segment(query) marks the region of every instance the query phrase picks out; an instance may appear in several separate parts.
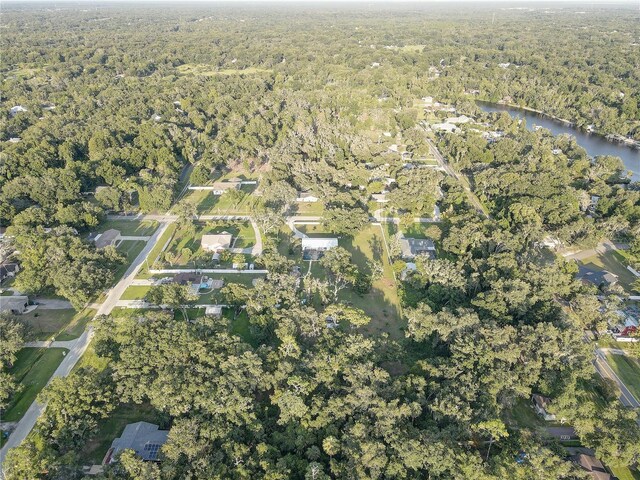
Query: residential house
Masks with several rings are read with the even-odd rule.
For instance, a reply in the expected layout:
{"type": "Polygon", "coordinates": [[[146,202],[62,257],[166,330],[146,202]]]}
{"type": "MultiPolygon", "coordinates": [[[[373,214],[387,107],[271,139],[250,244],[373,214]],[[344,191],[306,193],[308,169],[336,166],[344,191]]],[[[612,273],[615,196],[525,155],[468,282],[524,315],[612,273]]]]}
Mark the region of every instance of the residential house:
{"type": "Polygon", "coordinates": [[[15,263],[3,263],[0,267],[0,283],[7,278],[13,278],[20,270],[19,264],[15,263]]]}
{"type": "Polygon", "coordinates": [[[606,270],[596,269],[580,265],[577,278],[584,283],[591,284],[599,288],[613,285],[618,282],[618,276],[606,270]]]}
{"type": "Polygon", "coordinates": [[[221,317],[222,315],[222,310],[223,306],[221,305],[210,305],[205,308],[205,316],[221,317]]]}
{"type": "Polygon", "coordinates": [[[446,119],[446,123],[453,124],[464,124],[469,122],[473,119],[470,118],[465,115],[459,115],[461,116],[454,117],[450,117],[446,119]]]}
{"type": "Polygon", "coordinates": [[[555,415],[547,412],[547,410],[551,402],[550,398],[537,394],[533,394],[531,398],[535,409],[537,414],[542,417],[546,421],[553,421],[557,418],[555,415]]]}
{"type": "Polygon", "coordinates": [[[213,195],[217,195],[218,196],[224,194],[227,190],[240,189],[241,187],[241,181],[227,181],[225,182],[215,182],[212,184],[210,189],[213,195]]]}
{"type": "Polygon", "coordinates": [[[593,479],[600,480],[613,480],[615,477],[608,472],[600,460],[592,456],[581,453],[570,457],[570,459],[588,473],[593,479]]]}
{"type": "Polygon", "coordinates": [[[401,255],[404,260],[412,259],[421,254],[427,254],[431,256],[435,256],[435,243],[430,239],[421,239],[400,237],[400,243],[401,255]]]}
{"type": "Polygon", "coordinates": [[[444,131],[450,133],[455,133],[458,129],[455,124],[449,123],[438,123],[430,125],[434,131],[435,130],[440,131],[444,131]]]}
{"type": "Polygon", "coordinates": [[[96,248],[104,248],[108,246],[115,245],[118,240],[119,240],[121,235],[119,230],[114,229],[110,229],[96,236],[94,240],[96,248]]]}
{"type": "Polygon", "coordinates": [[[338,246],[338,238],[302,238],[302,242],[303,260],[318,260],[325,252],[338,246]]]}
{"type": "Polygon", "coordinates": [[[319,201],[319,198],[310,192],[306,191],[307,192],[299,192],[298,191],[296,200],[297,202],[308,203],[314,203],[319,201]]]}
{"type": "Polygon", "coordinates": [[[372,200],[378,203],[387,203],[388,201],[388,199],[386,197],[386,193],[381,193],[377,194],[372,194],[371,197],[372,200]]]}
{"type": "Polygon", "coordinates": [[[0,296],[0,313],[5,312],[9,312],[16,315],[19,315],[23,313],[27,310],[29,304],[29,300],[27,296],[0,296]]]}
{"type": "Polygon", "coordinates": [[[211,252],[218,252],[229,249],[231,245],[233,237],[232,234],[227,233],[226,231],[221,234],[211,234],[203,235],[201,239],[201,245],[203,250],[211,252]]]}
{"type": "Polygon", "coordinates": [[[26,108],[20,105],[18,105],[10,108],[10,114],[12,117],[19,113],[28,111],[26,108]]]}
{"type": "Polygon", "coordinates": [[[121,437],[114,439],[108,451],[103,460],[103,464],[109,464],[117,461],[117,455],[124,450],[133,450],[137,456],[146,461],[159,461],[159,455],[161,447],[167,441],[169,430],[160,430],[158,425],[142,421],[126,425],[121,437]]]}

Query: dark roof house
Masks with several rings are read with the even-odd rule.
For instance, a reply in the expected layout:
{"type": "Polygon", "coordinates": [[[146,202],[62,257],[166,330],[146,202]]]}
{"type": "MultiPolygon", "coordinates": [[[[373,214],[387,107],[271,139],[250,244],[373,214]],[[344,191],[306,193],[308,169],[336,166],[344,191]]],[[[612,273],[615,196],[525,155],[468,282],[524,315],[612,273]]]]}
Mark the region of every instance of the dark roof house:
{"type": "Polygon", "coordinates": [[[159,430],[159,426],[143,421],[126,425],[121,437],[114,439],[111,446],[104,459],[103,464],[113,463],[117,455],[124,450],[128,449],[132,450],[145,461],[158,461],[160,449],[167,439],[169,430],[159,430]]]}
{"type": "Polygon", "coordinates": [[[606,270],[594,269],[580,265],[577,278],[583,282],[592,284],[597,287],[615,285],[618,280],[618,276],[606,270]]]}
{"type": "Polygon", "coordinates": [[[584,454],[578,454],[570,457],[572,461],[581,467],[590,474],[591,477],[598,480],[613,480],[614,478],[605,468],[603,464],[595,457],[584,454]]]}
{"type": "Polygon", "coordinates": [[[400,246],[403,259],[412,259],[417,255],[425,253],[434,254],[435,252],[435,244],[431,239],[403,238],[400,238],[400,246]]]}

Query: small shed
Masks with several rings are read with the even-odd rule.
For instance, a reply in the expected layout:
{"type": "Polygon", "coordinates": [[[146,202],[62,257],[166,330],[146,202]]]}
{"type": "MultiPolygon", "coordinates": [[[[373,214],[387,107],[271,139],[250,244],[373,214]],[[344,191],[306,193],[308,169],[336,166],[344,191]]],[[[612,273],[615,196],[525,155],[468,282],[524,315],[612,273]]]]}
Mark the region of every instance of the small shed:
{"type": "Polygon", "coordinates": [[[220,305],[210,305],[205,308],[205,316],[221,317],[222,315],[222,308],[224,308],[220,305]]]}

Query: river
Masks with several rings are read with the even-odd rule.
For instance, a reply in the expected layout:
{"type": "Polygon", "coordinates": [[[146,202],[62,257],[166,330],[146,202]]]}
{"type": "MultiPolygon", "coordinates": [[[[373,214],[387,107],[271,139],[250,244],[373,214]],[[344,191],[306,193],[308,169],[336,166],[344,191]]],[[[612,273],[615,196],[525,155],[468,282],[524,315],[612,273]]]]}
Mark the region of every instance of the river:
{"type": "Polygon", "coordinates": [[[640,150],[617,142],[610,141],[599,135],[589,133],[543,115],[520,108],[478,101],[478,105],[484,112],[497,112],[506,111],[513,117],[525,118],[527,128],[532,131],[536,125],[550,130],[554,135],[569,134],[575,137],[578,144],[584,148],[591,157],[602,155],[616,156],[621,158],[626,168],[632,172],[632,181],[640,181],[640,150]]]}

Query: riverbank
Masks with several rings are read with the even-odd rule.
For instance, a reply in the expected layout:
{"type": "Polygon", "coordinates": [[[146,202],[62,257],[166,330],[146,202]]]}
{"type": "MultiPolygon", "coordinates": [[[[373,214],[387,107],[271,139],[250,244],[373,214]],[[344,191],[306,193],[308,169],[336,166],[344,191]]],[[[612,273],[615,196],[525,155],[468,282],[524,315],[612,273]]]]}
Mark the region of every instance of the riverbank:
{"type": "Polygon", "coordinates": [[[612,143],[620,143],[633,148],[640,149],[640,141],[629,139],[621,134],[615,133],[605,134],[592,129],[580,127],[576,123],[539,110],[528,107],[502,101],[494,102],[478,98],[474,98],[474,101],[478,103],[482,103],[489,106],[499,106],[531,112],[551,120],[564,124],[564,125],[581,131],[587,134],[601,137],[612,143]]]}

